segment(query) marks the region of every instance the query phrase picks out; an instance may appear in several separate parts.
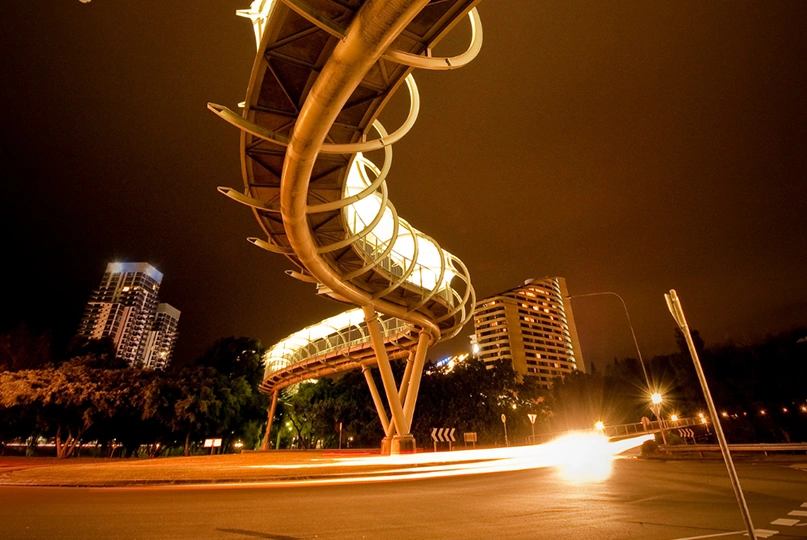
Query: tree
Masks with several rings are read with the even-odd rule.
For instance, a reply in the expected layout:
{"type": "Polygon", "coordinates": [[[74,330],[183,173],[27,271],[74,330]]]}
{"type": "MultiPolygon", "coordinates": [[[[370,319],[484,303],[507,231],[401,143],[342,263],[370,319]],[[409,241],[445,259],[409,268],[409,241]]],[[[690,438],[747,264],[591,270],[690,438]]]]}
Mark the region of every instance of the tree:
{"type": "Polygon", "coordinates": [[[263,378],[264,367],[261,358],[264,350],[259,340],[252,338],[231,336],[217,340],[194,364],[200,366],[212,367],[221,373],[231,378],[244,377],[250,385],[257,388],[263,378]]]}
{"type": "Polygon", "coordinates": [[[132,405],[132,401],[136,394],[132,392],[132,388],[123,372],[118,373],[108,370],[91,369],[85,365],[67,363],[57,368],[0,373],[0,407],[11,409],[16,408],[37,419],[37,424],[43,430],[55,433],[57,457],[62,458],[71,456],[87,431],[100,419],[114,415],[120,407],[132,405]]]}
{"type": "Polygon", "coordinates": [[[237,385],[241,379],[250,392],[237,391],[240,401],[237,405],[225,434],[225,439],[238,437],[244,441],[246,447],[256,448],[262,439],[260,426],[266,425],[266,413],[269,403],[267,397],[257,390],[263,379],[264,369],[262,357],[265,350],[258,339],[243,337],[228,337],[217,340],[193,365],[211,367],[237,385]]]}
{"type": "Polygon", "coordinates": [[[241,408],[247,403],[252,395],[252,391],[243,376],[232,380],[211,367],[199,366],[190,366],[174,372],[165,377],[161,391],[161,398],[156,412],[168,428],[184,436],[184,455],[190,455],[190,443],[193,435],[207,435],[226,436],[227,432],[240,417],[241,408]]]}
{"type": "Polygon", "coordinates": [[[0,371],[14,371],[43,368],[51,363],[51,340],[50,331],[38,335],[31,332],[23,322],[15,328],[9,332],[0,336],[0,371]]]}

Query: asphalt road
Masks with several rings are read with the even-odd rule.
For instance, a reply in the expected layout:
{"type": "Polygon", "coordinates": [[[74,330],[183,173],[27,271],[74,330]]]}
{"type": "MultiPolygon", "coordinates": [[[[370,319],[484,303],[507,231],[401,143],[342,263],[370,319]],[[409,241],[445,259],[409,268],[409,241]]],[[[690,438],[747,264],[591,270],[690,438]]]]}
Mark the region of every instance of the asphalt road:
{"type": "MultiPolygon", "coordinates": [[[[4,539],[42,538],[169,539],[354,539],[368,538],[391,539],[628,539],[742,538],[743,524],[722,462],[616,460],[610,478],[595,483],[573,483],[564,479],[555,468],[465,477],[383,483],[289,487],[254,487],[68,488],[0,487],[0,536],[4,539]]],[[[760,535],[777,539],[807,538],[807,457],[804,464],[766,462],[737,464],[756,528],[769,531],[760,535]]]]}

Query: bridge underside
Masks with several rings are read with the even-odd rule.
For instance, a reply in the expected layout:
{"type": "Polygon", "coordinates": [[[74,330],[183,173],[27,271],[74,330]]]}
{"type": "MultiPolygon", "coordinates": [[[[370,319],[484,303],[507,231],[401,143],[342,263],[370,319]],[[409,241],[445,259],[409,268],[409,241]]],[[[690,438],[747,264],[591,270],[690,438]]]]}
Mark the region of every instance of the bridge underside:
{"type": "Polygon", "coordinates": [[[410,428],[427,346],[457,335],[472,314],[475,297],[466,268],[460,260],[400,217],[389,199],[386,181],[392,162],[391,145],[407,133],[417,118],[421,103],[412,74],[414,68],[446,70],[467,64],[478,52],[481,42],[481,28],[474,0],[256,0],[238,14],[252,19],[258,49],[241,114],[214,103],[207,107],[240,130],[244,191],[220,187],[222,193],[253,211],[265,235],[250,240],[254,245],[286,257],[294,266],[288,275],[315,285],[319,294],[360,307],[365,341],[357,343],[338,333],[344,348],[330,346],[330,336],[320,336],[298,352],[288,353],[280,365],[268,363],[261,390],[274,396],[270,422],[279,391],[291,384],[349,369],[363,369],[387,436],[399,439],[402,452],[410,448],[410,428]],[[465,53],[449,58],[432,57],[431,48],[468,14],[472,27],[471,47],[465,53]],[[389,133],[377,119],[395,92],[405,85],[410,95],[409,115],[401,127],[389,133]],[[405,379],[397,386],[391,372],[390,359],[407,358],[405,379]],[[389,416],[368,368],[377,364],[384,387],[389,416]],[[390,332],[390,319],[400,321],[402,326],[390,332]]]}

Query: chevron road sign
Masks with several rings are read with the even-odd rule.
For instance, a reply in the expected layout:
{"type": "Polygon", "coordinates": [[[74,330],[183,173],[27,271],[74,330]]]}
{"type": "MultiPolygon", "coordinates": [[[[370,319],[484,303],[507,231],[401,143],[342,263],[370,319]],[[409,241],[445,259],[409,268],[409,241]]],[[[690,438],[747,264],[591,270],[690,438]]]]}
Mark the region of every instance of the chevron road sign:
{"type": "Polygon", "coordinates": [[[449,443],[449,450],[453,449],[453,444],[456,440],[454,434],[456,430],[455,428],[432,428],[431,435],[434,442],[435,451],[436,451],[438,442],[449,443]]]}
{"type": "Polygon", "coordinates": [[[686,428],[680,428],[682,429],[678,429],[679,435],[683,438],[693,438],[694,440],[694,432],[692,429],[686,428]]]}

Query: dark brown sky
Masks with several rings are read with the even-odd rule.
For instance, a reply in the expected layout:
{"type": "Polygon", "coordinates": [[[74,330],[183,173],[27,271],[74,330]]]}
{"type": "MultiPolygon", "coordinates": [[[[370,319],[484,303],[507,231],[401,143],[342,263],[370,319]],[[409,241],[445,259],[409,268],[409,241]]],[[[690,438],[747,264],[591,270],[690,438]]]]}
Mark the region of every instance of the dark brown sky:
{"type": "MultiPolygon", "coordinates": [[[[802,2],[638,2],[485,0],[480,7],[486,39],[482,54],[470,67],[451,73],[416,73],[422,96],[421,119],[407,138],[396,146],[389,193],[400,214],[465,261],[482,297],[517,285],[527,277],[566,276],[572,295],[611,289],[625,296],[645,356],[674,350],[673,324],[661,294],[676,287],[692,326],[709,342],[738,339],[807,324],[807,202],[807,13],[802,2]]],[[[249,1],[65,0],[27,0],[9,3],[0,22],[2,125],[0,153],[6,188],[2,203],[6,247],[2,328],[27,320],[35,329],[53,328],[59,337],[74,333],[86,299],[110,260],[149,261],[165,273],[161,297],[182,311],[178,357],[191,360],[217,337],[233,334],[258,336],[266,345],[341,308],[315,296],[311,287],[285,277],[286,260],[249,245],[244,239],[260,231],[248,211],[215,193],[216,185],[241,186],[237,132],[204,109],[208,100],[233,106],[243,98],[255,49],[249,22],[233,15],[249,1]]],[[[620,306],[611,298],[578,299],[574,305],[586,359],[598,363],[633,353],[630,338],[620,306]]],[[[433,356],[467,346],[462,338],[436,350],[433,356]]],[[[393,126],[398,117],[391,109],[385,119],[393,126]]],[[[462,35],[445,50],[462,48],[462,35]]]]}

